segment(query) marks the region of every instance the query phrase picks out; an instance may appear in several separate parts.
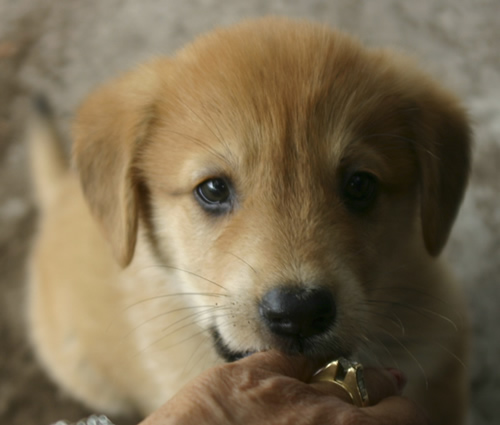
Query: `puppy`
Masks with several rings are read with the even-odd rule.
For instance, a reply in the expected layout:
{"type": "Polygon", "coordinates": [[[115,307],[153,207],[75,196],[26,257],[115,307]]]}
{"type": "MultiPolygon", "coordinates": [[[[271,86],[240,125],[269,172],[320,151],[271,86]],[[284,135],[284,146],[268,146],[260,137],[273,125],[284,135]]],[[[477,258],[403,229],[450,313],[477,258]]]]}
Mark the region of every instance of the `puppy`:
{"type": "Polygon", "coordinates": [[[372,366],[400,368],[409,378],[406,395],[422,405],[436,424],[461,424],[467,404],[465,364],[466,324],[462,299],[449,273],[437,258],[446,242],[464,192],[469,170],[470,133],[465,112],[455,98],[416,68],[411,61],[383,50],[368,50],[349,37],[317,24],[270,18],[248,22],[201,37],[172,58],[157,59],[98,89],[83,105],[75,122],[73,156],[76,172],[67,167],[48,124],[39,124],[33,133],[33,166],[41,219],[31,264],[29,317],[33,344],[48,372],[63,388],[99,412],[153,411],[205,368],[271,348],[325,361],[344,356],[372,366]]]}

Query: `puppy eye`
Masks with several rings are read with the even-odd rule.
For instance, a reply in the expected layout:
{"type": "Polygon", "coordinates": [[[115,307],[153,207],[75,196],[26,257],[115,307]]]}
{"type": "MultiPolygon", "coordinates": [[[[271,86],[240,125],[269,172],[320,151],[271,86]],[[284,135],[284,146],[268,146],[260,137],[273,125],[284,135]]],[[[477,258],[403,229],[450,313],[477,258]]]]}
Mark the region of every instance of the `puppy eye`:
{"type": "Polygon", "coordinates": [[[378,192],[378,180],[373,174],[366,172],[358,172],[350,175],[345,181],[342,190],[342,197],[347,207],[352,210],[358,212],[363,212],[369,209],[375,202],[378,192]]]}
{"type": "Polygon", "coordinates": [[[196,197],[201,206],[209,212],[220,213],[227,211],[231,206],[231,191],[228,182],[222,178],[213,178],[205,181],[196,187],[195,192],[196,197]]]}

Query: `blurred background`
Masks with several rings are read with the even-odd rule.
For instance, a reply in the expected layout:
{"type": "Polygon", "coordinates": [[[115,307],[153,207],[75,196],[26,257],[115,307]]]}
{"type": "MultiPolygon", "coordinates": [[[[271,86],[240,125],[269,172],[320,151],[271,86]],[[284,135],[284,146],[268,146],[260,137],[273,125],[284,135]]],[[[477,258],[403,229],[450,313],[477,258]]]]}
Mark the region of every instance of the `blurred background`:
{"type": "MultiPolygon", "coordinates": [[[[473,118],[475,135],[474,167],[468,192],[445,255],[454,268],[466,293],[470,308],[473,328],[472,359],[469,372],[472,395],[471,423],[479,425],[497,424],[500,417],[500,337],[500,138],[500,0],[424,0],[414,1],[388,0],[140,0],[0,0],[0,424],[46,425],[62,418],[75,420],[90,413],[53,387],[36,364],[25,340],[23,294],[26,276],[25,260],[34,230],[36,213],[31,195],[23,135],[27,100],[32,93],[44,92],[50,97],[62,132],[70,145],[69,128],[75,108],[95,85],[153,56],[170,54],[200,33],[247,18],[271,14],[313,19],[350,32],[369,45],[392,47],[415,56],[425,68],[462,97],[473,118]]],[[[124,425],[136,422],[117,419],[124,425]]]]}

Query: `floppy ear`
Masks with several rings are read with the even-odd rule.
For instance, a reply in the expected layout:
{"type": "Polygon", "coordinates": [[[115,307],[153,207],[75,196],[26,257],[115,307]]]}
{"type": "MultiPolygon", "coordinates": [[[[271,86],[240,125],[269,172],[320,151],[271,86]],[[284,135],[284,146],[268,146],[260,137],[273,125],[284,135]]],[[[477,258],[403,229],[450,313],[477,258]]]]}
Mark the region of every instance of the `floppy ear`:
{"type": "Polygon", "coordinates": [[[424,241],[427,251],[433,256],[437,256],[441,251],[446,243],[464,194],[468,178],[470,165],[470,145],[471,133],[466,113],[455,98],[448,93],[434,86],[427,85],[418,102],[419,117],[416,129],[416,149],[420,170],[421,221],[424,241]]]}
{"type": "Polygon", "coordinates": [[[110,243],[116,259],[123,267],[129,264],[133,256],[136,242],[138,222],[138,198],[136,177],[134,173],[133,164],[138,149],[146,135],[154,113],[155,98],[158,88],[158,78],[152,65],[127,74],[99,89],[86,100],[78,113],[74,128],[74,139],[73,154],[83,190],[91,211],[101,226],[104,234],[110,243]]]}

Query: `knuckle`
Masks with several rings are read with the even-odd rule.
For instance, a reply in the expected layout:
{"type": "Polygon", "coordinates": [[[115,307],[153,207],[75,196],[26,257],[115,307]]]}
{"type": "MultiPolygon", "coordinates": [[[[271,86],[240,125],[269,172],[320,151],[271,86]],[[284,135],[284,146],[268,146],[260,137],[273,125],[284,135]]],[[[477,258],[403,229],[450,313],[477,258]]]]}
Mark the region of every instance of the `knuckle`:
{"type": "Polygon", "coordinates": [[[274,374],[264,369],[258,368],[248,368],[236,363],[227,364],[214,369],[215,380],[219,382],[225,386],[230,387],[235,391],[242,393],[256,391],[263,396],[275,394],[286,395],[292,395],[297,391],[301,391],[295,387],[307,386],[291,378],[284,376],[274,374]]]}

